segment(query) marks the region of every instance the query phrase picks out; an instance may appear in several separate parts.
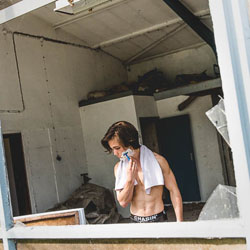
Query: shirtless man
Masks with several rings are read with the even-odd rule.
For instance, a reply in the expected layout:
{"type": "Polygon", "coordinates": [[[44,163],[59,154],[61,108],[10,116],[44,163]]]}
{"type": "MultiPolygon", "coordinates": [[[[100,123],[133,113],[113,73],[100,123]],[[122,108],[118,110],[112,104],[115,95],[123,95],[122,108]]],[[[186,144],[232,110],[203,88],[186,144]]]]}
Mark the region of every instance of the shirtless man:
{"type": "MultiPolygon", "coordinates": [[[[133,156],[131,156],[126,171],[126,181],[123,189],[117,190],[117,200],[122,207],[126,207],[130,203],[131,220],[134,222],[160,222],[164,221],[164,204],[162,199],[163,191],[163,185],[159,185],[151,187],[150,194],[146,194],[143,179],[143,174],[140,159],[140,149],[141,145],[139,143],[138,132],[132,124],[124,121],[120,121],[113,124],[108,130],[101,142],[108,152],[112,153],[120,159],[122,157],[122,153],[129,148],[133,151],[133,156]],[[137,185],[134,184],[136,179],[137,185]]],[[[155,158],[159,164],[162,172],[165,187],[169,190],[177,221],[179,222],[183,220],[183,215],[182,198],[173,173],[170,168],[165,158],[158,154],[154,153],[155,158]]],[[[114,168],[114,173],[117,179],[117,169],[119,165],[119,161],[114,168]]]]}

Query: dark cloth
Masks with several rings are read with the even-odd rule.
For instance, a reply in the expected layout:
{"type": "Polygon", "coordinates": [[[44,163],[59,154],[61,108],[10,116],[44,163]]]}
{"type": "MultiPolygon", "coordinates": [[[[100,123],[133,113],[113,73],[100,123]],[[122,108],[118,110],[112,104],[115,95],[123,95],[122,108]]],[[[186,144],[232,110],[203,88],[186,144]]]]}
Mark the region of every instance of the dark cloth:
{"type": "Polygon", "coordinates": [[[167,220],[167,218],[165,212],[166,211],[164,211],[160,212],[160,213],[149,216],[139,216],[131,214],[130,218],[131,220],[131,222],[136,223],[144,223],[159,222],[163,222],[167,220]]]}

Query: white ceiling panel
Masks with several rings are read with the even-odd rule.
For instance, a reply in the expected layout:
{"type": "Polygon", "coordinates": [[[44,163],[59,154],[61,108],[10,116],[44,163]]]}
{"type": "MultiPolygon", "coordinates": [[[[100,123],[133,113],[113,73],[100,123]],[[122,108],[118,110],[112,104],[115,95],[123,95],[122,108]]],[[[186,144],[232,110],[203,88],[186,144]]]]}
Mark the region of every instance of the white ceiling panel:
{"type": "Polygon", "coordinates": [[[190,33],[190,29],[191,28],[187,27],[180,32],[169,38],[168,38],[156,46],[146,53],[137,58],[137,60],[142,60],[142,59],[162,54],[168,52],[175,51],[184,48],[186,48],[193,45],[202,43],[204,41],[194,34],[192,29],[190,33]]]}
{"type": "MultiPolygon", "coordinates": [[[[203,41],[192,29],[187,26],[158,44],[154,47],[147,51],[148,46],[155,43],[177,27],[185,22],[166,5],[163,0],[124,0],[112,6],[94,11],[96,9],[72,16],[56,13],[52,10],[56,7],[52,4],[33,12],[33,13],[43,19],[54,27],[59,28],[80,39],[86,44],[92,47],[102,46],[100,48],[123,61],[124,61],[136,55],[146,48],[146,52],[137,58],[140,59],[164,53],[170,53],[175,50],[203,42],[203,41]]],[[[209,11],[208,0],[180,0],[192,13],[201,18],[199,19],[212,30],[212,23],[209,11]]]]}
{"type": "Polygon", "coordinates": [[[130,41],[125,41],[127,42],[122,42],[118,44],[109,47],[105,47],[103,50],[108,53],[114,55],[114,56],[119,58],[123,61],[125,61],[129,58],[133,56],[137,53],[141,51],[141,48],[138,47],[130,41]],[[115,46],[116,48],[116,50],[113,50],[113,47],[115,46]]]}

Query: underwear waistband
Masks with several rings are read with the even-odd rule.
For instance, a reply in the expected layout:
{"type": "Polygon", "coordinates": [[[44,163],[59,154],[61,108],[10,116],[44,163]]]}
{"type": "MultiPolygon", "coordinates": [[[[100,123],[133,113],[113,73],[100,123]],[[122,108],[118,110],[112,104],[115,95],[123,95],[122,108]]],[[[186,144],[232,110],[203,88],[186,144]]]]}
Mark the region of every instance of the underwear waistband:
{"type": "Polygon", "coordinates": [[[147,222],[154,221],[158,219],[165,214],[163,210],[161,213],[160,211],[160,213],[148,216],[139,216],[131,214],[130,219],[136,222],[147,222]]]}

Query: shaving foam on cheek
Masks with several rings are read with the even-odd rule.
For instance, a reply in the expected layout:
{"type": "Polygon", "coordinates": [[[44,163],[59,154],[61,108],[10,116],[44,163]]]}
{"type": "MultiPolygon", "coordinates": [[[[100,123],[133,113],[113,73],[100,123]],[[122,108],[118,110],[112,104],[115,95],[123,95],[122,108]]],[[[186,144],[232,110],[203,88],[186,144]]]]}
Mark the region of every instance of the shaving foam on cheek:
{"type": "Polygon", "coordinates": [[[126,159],[129,161],[130,160],[130,156],[133,156],[134,152],[132,151],[134,150],[128,149],[122,153],[122,158],[121,156],[120,160],[123,161],[126,159]]]}

